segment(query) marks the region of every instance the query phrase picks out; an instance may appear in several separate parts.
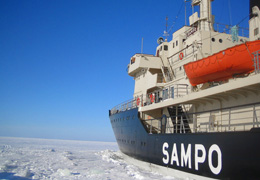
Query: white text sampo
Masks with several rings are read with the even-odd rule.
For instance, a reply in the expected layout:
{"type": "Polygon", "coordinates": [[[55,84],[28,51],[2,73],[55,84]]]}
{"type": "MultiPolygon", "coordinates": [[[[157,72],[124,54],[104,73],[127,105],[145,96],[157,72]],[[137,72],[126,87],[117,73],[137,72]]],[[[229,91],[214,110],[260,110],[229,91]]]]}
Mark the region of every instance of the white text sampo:
{"type": "Polygon", "coordinates": [[[199,166],[205,162],[206,158],[208,159],[208,165],[212,173],[213,173],[217,175],[221,172],[222,168],[222,154],[221,150],[218,145],[214,144],[210,146],[210,147],[206,152],[206,148],[201,144],[196,144],[193,146],[189,143],[186,148],[182,142],[181,145],[181,152],[178,152],[176,143],[173,143],[171,154],[169,154],[169,149],[171,148],[167,142],[164,142],[163,146],[162,147],[162,152],[164,156],[162,159],[163,163],[167,165],[172,165],[176,164],[176,166],[187,167],[190,169],[195,168],[195,170],[199,171],[199,166]],[[213,152],[215,152],[217,156],[217,165],[214,166],[212,161],[213,157],[213,152]],[[194,167],[192,167],[191,161],[194,157],[194,167]],[[192,155],[192,149],[194,152],[194,156],[193,158],[192,155]]]}

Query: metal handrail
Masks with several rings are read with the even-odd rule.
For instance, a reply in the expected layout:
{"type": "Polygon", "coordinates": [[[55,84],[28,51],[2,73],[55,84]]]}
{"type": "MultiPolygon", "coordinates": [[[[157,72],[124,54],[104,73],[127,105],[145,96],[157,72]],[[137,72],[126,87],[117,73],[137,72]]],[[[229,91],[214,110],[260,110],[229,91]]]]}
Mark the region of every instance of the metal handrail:
{"type": "Polygon", "coordinates": [[[116,106],[111,109],[111,114],[114,114],[124,111],[135,108],[136,106],[137,108],[136,103],[136,99],[132,99],[128,100],[116,106]]]}
{"type": "MultiPolygon", "coordinates": [[[[192,128],[185,128],[183,118],[189,118],[189,121],[194,122],[199,116],[199,124],[195,124],[195,130],[192,131],[193,133],[212,132],[240,131],[248,131],[252,128],[256,127],[260,127],[260,103],[256,103],[252,104],[221,109],[203,112],[189,113],[185,113],[185,115],[172,116],[168,116],[167,119],[166,128],[165,126],[166,131],[164,132],[162,130],[162,126],[161,122],[162,118],[148,119],[141,120],[147,123],[150,128],[146,130],[152,134],[154,133],[159,134],[164,133],[169,134],[174,133],[184,133],[189,132],[192,128]],[[213,114],[215,121],[210,121],[213,114]],[[179,120],[177,122],[173,122],[173,119],[179,120]],[[242,106],[243,110],[240,110],[242,106]]],[[[194,125],[193,123],[188,125],[194,125]]]]}
{"type": "MultiPolygon", "coordinates": [[[[218,32],[222,33],[226,33],[231,34],[231,30],[232,26],[230,25],[218,23],[214,23],[214,29],[218,32]]],[[[238,31],[240,32],[238,32],[240,36],[248,37],[249,35],[249,29],[247,28],[242,27],[238,27],[238,31]]]]}
{"type": "MultiPolygon", "coordinates": [[[[169,99],[173,99],[177,98],[182,97],[190,93],[189,85],[187,84],[176,84],[171,86],[165,87],[163,89],[152,92],[148,94],[143,95],[143,94],[138,96],[133,99],[126,101],[118,105],[111,109],[111,114],[115,114],[119,112],[124,111],[138,107],[149,105],[155,103],[161,102],[161,101],[169,99]],[[153,103],[151,99],[149,99],[149,95],[152,93],[153,94],[157,94],[157,101],[153,101],[153,103]],[[159,93],[159,97],[158,95],[159,93]]],[[[254,60],[254,65],[255,71],[254,69],[255,74],[259,74],[260,72],[260,50],[259,50],[252,53],[254,57],[253,62],[254,60]]]]}
{"type": "Polygon", "coordinates": [[[183,96],[188,94],[189,92],[188,87],[190,87],[186,84],[174,84],[176,85],[169,86],[157,91],[152,92],[145,95],[141,95],[137,96],[133,99],[131,99],[120,104],[112,108],[110,112],[112,113],[110,114],[115,114],[120,112],[132,109],[138,107],[146,106],[151,104],[156,103],[169,99],[175,99],[183,96]],[[156,97],[153,101],[150,97],[151,93],[154,97],[156,93],[156,97]],[[159,97],[158,95],[159,93],[159,97]]]}
{"type": "Polygon", "coordinates": [[[256,74],[260,73],[260,59],[259,61],[260,54],[260,50],[257,51],[252,53],[254,57],[254,64],[255,72],[256,74]]]}

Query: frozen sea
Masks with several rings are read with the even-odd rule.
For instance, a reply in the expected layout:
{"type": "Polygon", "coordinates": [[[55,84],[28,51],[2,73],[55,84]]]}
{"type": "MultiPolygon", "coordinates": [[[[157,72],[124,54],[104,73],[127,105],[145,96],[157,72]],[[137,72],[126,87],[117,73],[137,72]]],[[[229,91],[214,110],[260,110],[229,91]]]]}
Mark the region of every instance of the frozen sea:
{"type": "Polygon", "coordinates": [[[60,179],[64,180],[79,179],[104,180],[123,179],[125,180],[136,179],[148,180],[155,179],[165,180],[178,179],[170,176],[164,176],[158,173],[147,171],[131,164],[127,163],[124,159],[115,142],[101,142],[81,141],[59,140],[20,138],[14,138],[0,137],[0,179],[28,180],[29,179],[60,179]]]}

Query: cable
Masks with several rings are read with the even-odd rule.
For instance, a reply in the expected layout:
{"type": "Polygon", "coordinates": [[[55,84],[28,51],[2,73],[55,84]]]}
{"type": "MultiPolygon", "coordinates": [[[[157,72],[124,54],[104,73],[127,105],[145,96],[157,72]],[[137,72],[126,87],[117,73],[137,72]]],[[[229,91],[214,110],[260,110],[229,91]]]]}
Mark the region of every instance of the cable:
{"type": "Polygon", "coordinates": [[[232,20],[231,11],[231,7],[230,0],[228,1],[229,9],[229,15],[230,23],[232,26],[232,20]]]}
{"type": "Polygon", "coordinates": [[[252,14],[254,13],[251,13],[244,18],[238,23],[235,25],[238,25],[244,21],[246,19],[252,14]]]}
{"type": "Polygon", "coordinates": [[[180,13],[183,7],[184,3],[184,1],[181,6],[175,19],[175,21],[173,21],[173,24],[170,28],[167,33],[169,33],[172,29],[175,23],[176,23],[176,19],[177,20],[180,13]]]}

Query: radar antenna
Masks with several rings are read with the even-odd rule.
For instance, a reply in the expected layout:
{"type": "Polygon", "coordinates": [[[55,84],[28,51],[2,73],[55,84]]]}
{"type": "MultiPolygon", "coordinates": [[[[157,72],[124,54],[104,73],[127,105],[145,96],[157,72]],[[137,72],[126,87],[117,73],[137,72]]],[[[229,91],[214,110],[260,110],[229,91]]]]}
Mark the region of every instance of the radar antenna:
{"type": "Polygon", "coordinates": [[[159,45],[163,43],[164,41],[165,40],[161,37],[160,36],[157,40],[157,42],[159,45]]]}

